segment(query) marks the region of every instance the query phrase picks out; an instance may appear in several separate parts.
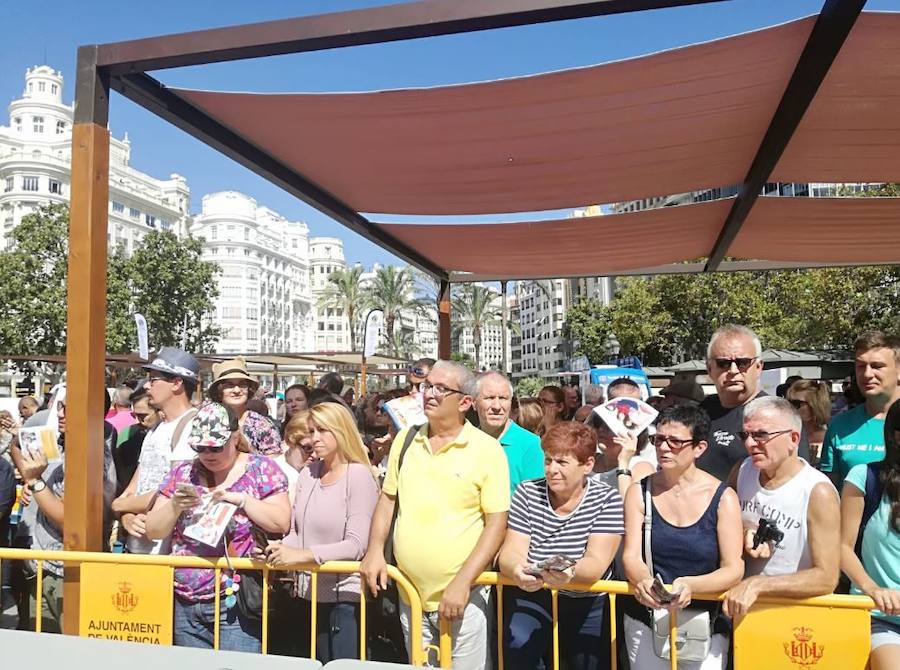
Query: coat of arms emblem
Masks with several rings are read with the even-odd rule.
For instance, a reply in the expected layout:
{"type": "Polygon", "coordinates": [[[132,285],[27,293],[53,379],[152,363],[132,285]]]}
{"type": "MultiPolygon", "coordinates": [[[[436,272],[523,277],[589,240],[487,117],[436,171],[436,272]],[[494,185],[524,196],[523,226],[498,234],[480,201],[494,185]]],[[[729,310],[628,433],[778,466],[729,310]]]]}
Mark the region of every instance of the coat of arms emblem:
{"type": "Polygon", "coordinates": [[[806,627],[798,627],[793,629],[793,634],[794,640],[783,643],[784,651],[793,664],[803,667],[809,667],[815,665],[823,657],[825,645],[817,643],[813,640],[813,629],[806,627]]]}
{"type": "Polygon", "coordinates": [[[128,613],[135,609],[138,604],[138,596],[132,592],[132,587],[131,582],[123,581],[118,583],[118,591],[111,596],[113,606],[119,611],[123,613],[128,613]]]}

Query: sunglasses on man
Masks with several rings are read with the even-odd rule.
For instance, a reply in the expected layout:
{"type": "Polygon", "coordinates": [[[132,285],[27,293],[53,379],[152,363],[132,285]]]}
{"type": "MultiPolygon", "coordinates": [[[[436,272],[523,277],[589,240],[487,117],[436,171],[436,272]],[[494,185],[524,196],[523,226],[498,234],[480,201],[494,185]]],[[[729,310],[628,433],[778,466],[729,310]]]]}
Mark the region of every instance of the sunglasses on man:
{"type": "Polygon", "coordinates": [[[736,366],[740,373],[746,373],[757,359],[757,357],[738,357],[736,358],[714,358],[713,361],[718,368],[722,370],[730,370],[732,365],[736,366]]]}

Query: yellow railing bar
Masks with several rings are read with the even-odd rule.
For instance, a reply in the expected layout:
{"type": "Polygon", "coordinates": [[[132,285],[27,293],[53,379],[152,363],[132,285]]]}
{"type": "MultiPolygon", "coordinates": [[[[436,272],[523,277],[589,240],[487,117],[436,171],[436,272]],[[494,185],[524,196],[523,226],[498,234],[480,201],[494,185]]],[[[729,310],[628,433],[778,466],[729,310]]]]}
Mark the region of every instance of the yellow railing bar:
{"type": "Polygon", "coordinates": [[[498,584],[496,589],[497,597],[497,646],[498,662],[497,664],[498,670],[504,670],[503,639],[503,584],[498,584]]]}
{"type": "Polygon", "coordinates": [[[262,573],[262,610],[261,614],[262,618],[261,622],[262,626],[261,643],[261,651],[264,656],[268,653],[268,636],[269,614],[268,610],[269,600],[269,591],[268,587],[269,581],[269,567],[264,567],[262,573]]]}
{"type": "Polygon", "coordinates": [[[316,660],[317,644],[317,606],[318,588],[317,572],[312,572],[311,576],[310,591],[311,595],[310,602],[311,609],[310,638],[310,657],[316,660]]]}
{"type": "Polygon", "coordinates": [[[452,668],[452,643],[450,627],[450,622],[442,616],[439,621],[439,631],[440,635],[439,642],[439,659],[441,668],[452,668]]]}
{"type": "Polygon", "coordinates": [[[617,595],[612,593],[608,595],[609,609],[610,631],[610,643],[611,647],[610,670],[617,670],[617,663],[618,659],[617,648],[617,613],[616,609],[617,603],[617,595]]]}
{"type": "Polygon", "coordinates": [[[220,640],[220,594],[221,568],[216,567],[214,574],[214,636],[213,649],[218,651],[220,640]]]}
{"type": "Polygon", "coordinates": [[[42,629],[43,597],[43,560],[37,560],[36,565],[36,582],[35,586],[36,590],[35,597],[36,606],[35,619],[35,632],[40,633],[42,629]]]}
{"type": "MultiPolygon", "coordinates": [[[[155,555],[65,551],[59,550],[49,551],[15,548],[0,548],[0,560],[36,560],[38,565],[36,588],[38,601],[42,604],[42,561],[52,560],[74,565],[85,563],[146,565],[159,565],[179,568],[224,569],[233,568],[237,570],[265,570],[264,562],[246,558],[209,558],[189,556],[155,555]]],[[[405,575],[390,563],[387,567],[388,577],[394,581],[410,606],[410,633],[413,640],[422,640],[422,606],[417,590],[405,575]]],[[[310,572],[315,577],[316,573],[343,574],[359,573],[360,563],[355,561],[330,561],[320,565],[315,563],[298,563],[280,567],[278,570],[310,572]]],[[[422,666],[425,662],[425,652],[421,644],[412,644],[410,664],[422,666]]],[[[36,616],[36,632],[41,632],[41,616],[36,616]]],[[[218,633],[218,606],[217,602],[215,625],[214,638],[218,633]]],[[[215,599],[218,601],[219,588],[215,599]]]]}
{"type": "Polygon", "coordinates": [[[554,670],[559,670],[559,640],[558,621],[559,617],[558,608],[558,592],[555,588],[550,590],[551,596],[552,620],[551,626],[552,642],[552,660],[554,670]]]}
{"type": "Polygon", "coordinates": [[[671,609],[669,611],[669,623],[670,661],[670,670],[678,670],[677,655],[677,613],[671,609]]]}
{"type": "Polygon", "coordinates": [[[365,591],[366,592],[365,586],[361,579],[360,590],[360,612],[359,635],[360,660],[365,661],[366,659],[366,645],[367,635],[366,624],[367,608],[365,591]]]}

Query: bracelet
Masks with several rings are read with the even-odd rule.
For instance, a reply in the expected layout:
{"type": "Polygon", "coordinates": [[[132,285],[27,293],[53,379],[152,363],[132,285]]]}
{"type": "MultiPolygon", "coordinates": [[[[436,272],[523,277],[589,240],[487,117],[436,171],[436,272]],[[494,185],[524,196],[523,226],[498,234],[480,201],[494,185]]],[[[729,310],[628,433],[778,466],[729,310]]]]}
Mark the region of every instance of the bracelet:
{"type": "Polygon", "coordinates": [[[632,477],[632,473],[630,469],[624,468],[620,468],[616,470],[616,476],[625,476],[632,477]]]}

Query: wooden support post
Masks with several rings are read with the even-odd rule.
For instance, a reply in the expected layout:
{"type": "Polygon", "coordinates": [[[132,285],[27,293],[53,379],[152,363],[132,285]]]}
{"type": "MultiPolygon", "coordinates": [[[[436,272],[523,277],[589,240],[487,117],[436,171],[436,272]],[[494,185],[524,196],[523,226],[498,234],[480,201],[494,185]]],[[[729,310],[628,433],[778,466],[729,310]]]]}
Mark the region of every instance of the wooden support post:
{"type": "MultiPolygon", "coordinates": [[[[105,389],[105,354],[108,185],[109,176],[108,76],[96,67],[96,47],[81,47],[78,53],[75,109],[72,139],[71,190],[68,277],[66,433],[64,529],[64,548],[73,551],[102,551],[103,545],[104,405],[101,394],[105,389]]],[[[80,569],[66,566],[64,592],[64,633],[78,635],[80,569]]]]}
{"type": "Polygon", "coordinates": [[[451,310],[450,287],[450,282],[447,280],[441,280],[438,301],[438,358],[442,360],[449,360],[451,356],[451,329],[450,314],[451,310]]]}

